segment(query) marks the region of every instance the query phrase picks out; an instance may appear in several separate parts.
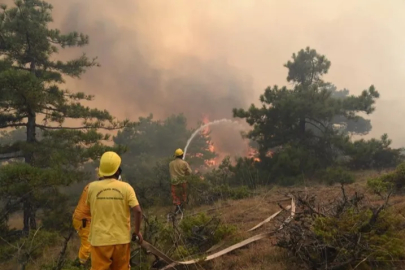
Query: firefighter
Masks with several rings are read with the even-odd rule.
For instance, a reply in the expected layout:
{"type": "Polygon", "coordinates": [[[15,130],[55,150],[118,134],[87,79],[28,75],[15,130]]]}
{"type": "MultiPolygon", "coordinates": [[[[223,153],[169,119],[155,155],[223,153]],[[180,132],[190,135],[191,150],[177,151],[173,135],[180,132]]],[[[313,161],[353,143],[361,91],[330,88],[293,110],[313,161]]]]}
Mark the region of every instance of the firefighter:
{"type": "Polygon", "coordinates": [[[143,240],[140,230],[142,216],[142,212],[134,190],[128,183],[119,180],[122,171],[120,167],[121,163],[121,159],[119,155],[112,151],[108,151],[103,154],[100,161],[99,172],[100,180],[92,182],[89,186],[88,191],[87,203],[90,207],[92,220],[91,224],[89,240],[91,245],[91,264],[93,270],[103,269],[120,270],[129,270],[130,254],[130,243],[132,238],[137,238],[140,245],[143,240]],[[130,211],[132,210],[135,217],[134,232],[131,236],[130,211]]]}
{"type": "Polygon", "coordinates": [[[173,199],[173,203],[176,207],[175,212],[177,213],[183,211],[184,205],[187,201],[187,191],[188,185],[187,176],[191,174],[191,169],[189,165],[183,158],[184,153],[182,149],[177,149],[174,155],[175,159],[169,163],[169,169],[171,180],[171,194],[173,199]]]}
{"type": "Polygon", "coordinates": [[[73,215],[72,220],[73,226],[80,238],[81,243],[78,254],[78,257],[75,262],[75,266],[84,266],[88,260],[90,254],[91,246],[88,240],[90,229],[90,224],[91,220],[90,209],[86,202],[89,184],[87,184],[84,188],[76,208],[73,215]]]}

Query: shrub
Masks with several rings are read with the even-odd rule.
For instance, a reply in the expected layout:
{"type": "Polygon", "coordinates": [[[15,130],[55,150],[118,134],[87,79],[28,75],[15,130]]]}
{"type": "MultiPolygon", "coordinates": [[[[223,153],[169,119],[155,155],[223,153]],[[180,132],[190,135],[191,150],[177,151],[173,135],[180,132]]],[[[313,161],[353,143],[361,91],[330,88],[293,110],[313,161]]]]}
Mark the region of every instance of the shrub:
{"type": "Polygon", "coordinates": [[[227,185],[231,187],[246,186],[251,189],[256,188],[261,185],[265,185],[269,184],[271,180],[269,172],[258,167],[257,165],[258,163],[251,158],[236,158],[234,166],[231,163],[230,157],[225,157],[222,161],[220,165],[216,168],[209,172],[204,175],[204,179],[210,182],[214,185],[227,185]]]}
{"type": "Polygon", "coordinates": [[[372,139],[367,141],[363,139],[348,144],[345,148],[345,153],[350,157],[350,161],[347,163],[350,168],[355,169],[375,169],[392,168],[398,165],[403,159],[403,157],[401,153],[401,149],[394,149],[390,147],[391,141],[385,133],[380,140],[376,139],[372,139]]]}
{"type": "Polygon", "coordinates": [[[296,198],[298,208],[294,220],[283,228],[278,235],[278,246],[285,248],[304,266],[310,269],[380,269],[384,266],[400,265],[399,261],[405,259],[405,244],[403,240],[403,219],[387,207],[388,200],[382,205],[376,207],[365,200],[363,196],[355,192],[352,197],[348,197],[343,187],[342,198],[329,198],[324,202],[317,201],[315,195],[309,198],[303,197],[298,194],[296,198]]]}
{"type": "Polygon", "coordinates": [[[218,186],[212,187],[211,191],[213,195],[213,196],[223,198],[221,199],[226,199],[231,198],[229,199],[237,200],[249,197],[250,195],[250,191],[248,187],[247,186],[231,187],[227,185],[222,185],[218,186]]]}
{"type": "MultiPolygon", "coordinates": [[[[198,213],[200,214],[185,217],[180,221],[178,225],[173,226],[173,224],[161,222],[156,218],[151,217],[147,219],[146,226],[143,231],[145,240],[151,243],[174,259],[183,259],[189,256],[197,256],[222,240],[233,236],[236,230],[236,227],[231,225],[223,224],[220,218],[209,216],[203,213],[198,213]]],[[[141,263],[147,263],[145,257],[141,263]]]]}
{"type": "Polygon", "coordinates": [[[395,171],[391,172],[375,178],[369,179],[367,183],[369,188],[375,193],[380,195],[384,192],[394,191],[398,191],[402,189],[405,185],[405,162],[398,165],[395,171]]]}
{"type": "Polygon", "coordinates": [[[366,253],[369,261],[386,261],[404,258],[404,251],[405,247],[404,242],[400,237],[401,225],[401,220],[389,211],[382,211],[376,223],[370,229],[366,230],[364,226],[371,219],[373,212],[369,209],[365,211],[355,211],[355,209],[350,209],[337,218],[335,217],[318,217],[313,224],[313,230],[315,234],[322,242],[331,247],[335,247],[335,260],[343,261],[350,260],[351,254],[363,250],[356,245],[367,247],[368,250],[361,251],[366,253]],[[354,241],[358,244],[354,245],[354,241]]]}
{"type": "Polygon", "coordinates": [[[211,204],[219,200],[223,200],[232,199],[236,200],[246,198],[250,196],[250,189],[246,186],[239,186],[233,187],[226,184],[215,184],[205,179],[201,179],[199,176],[194,176],[189,178],[189,190],[190,204],[196,206],[207,204],[211,204]]]}
{"type": "Polygon", "coordinates": [[[213,245],[218,243],[221,240],[233,234],[237,229],[233,226],[227,225],[221,223],[221,220],[215,217],[210,217],[203,213],[199,213],[198,215],[192,216],[187,217],[181,222],[179,226],[183,234],[183,237],[188,248],[192,248],[194,250],[203,251],[209,248],[213,245]]]}
{"type": "Polygon", "coordinates": [[[381,196],[381,197],[385,197],[384,196],[383,194],[387,193],[391,190],[392,190],[393,185],[392,185],[391,181],[385,181],[383,178],[385,177],[376,177],[378,178],[373,178],[368,180],[367,183],[368,187],[372,190],[372,192],[381,196]]]}
{"type": "Polygon", "coordinates": [[[341,167],[329,167],[324,171],[322,175],[323,179],[323,182],[327,183],[328,185],[332,185],[337,183],[342,184],[350,184],[354,182],[355,178],[353,174],[349,171],[341,167]]]}

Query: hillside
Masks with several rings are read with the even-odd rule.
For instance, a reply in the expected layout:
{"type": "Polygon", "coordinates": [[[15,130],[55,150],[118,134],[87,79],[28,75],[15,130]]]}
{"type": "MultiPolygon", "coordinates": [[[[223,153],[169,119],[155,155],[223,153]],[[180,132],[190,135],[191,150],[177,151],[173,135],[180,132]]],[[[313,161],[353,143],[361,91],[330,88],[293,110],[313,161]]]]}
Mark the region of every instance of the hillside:
{"type": "MultiPolygon", "coordinates": [[[[210,248],[210,254],[214,253],[252,236],[271,231],[279,227],[282,222],[290,214],[284,211],[274,219],[252,232],[246,231],[280,210],[279,203],[284,207],[288,206],[291,202],[285,195],[291,193],[301,192],[315,196],[321,201],[327,201],[341,196],[341,190],[339,186],[332,186],[310,185],[305,186],[288,187],[279,187],[275,186],[264,189],[255,190],[250,197],[238,200],[221,200],[213,204],[196,207],[191,207],[187,211],[182,222],[188,218],[198,216],[201,212],[212,218],[219,218],[222,224],[230,225],[235,228],[232,235],[210,248]]],[[[263,239],[231,252],[213,260],[195,265],[176,267],[176,269],[256,269],[281,270],[294,269],[294,259],[284,250],[275,246],[277,240],[273,237],[263,239]]],[[[358,174],[356,182],[345,188],[347,196],[351,196],[356,192],[365,194],[367,200],[371,203],[376,205],[382,202],[381,198],[368,192],[365,180],[378,174],[374,172],[364,172],[358,174]]],[[[166,215],[172,207],[156,207],[145,210],[145,214],[149,221],[157,220],[161,226],[168,227],[173,226],[166,221],[166,215]]],[[[405,222],[405,196],[397,195],[391,198],[390,203],[393,210],[405,222]]],[[[37,265],[52,261],[57,257],[60,251],[60,246],[55,246],[36,262],[37,265]]],[[[67,257],[73,261],[79,246],[79,239],[75,235],[68,245],[67,257]]],[[[17,269],[15,264],[1,265],[1,269],[8,270],[17,269]]],[[[153,255],[149,254],[147,259],[150,263],[154,260],[153,255]]],[[[145,264],[143,268],[133,267],[133,269],[149,269],[145,264]]],[[[41,269],[32,265],[27,269],[41,269]]],[[[68,266],[63,269],[76,269],[68,266]]],[[[163,248],[163,252],[171,252],[163,248]]],[[[147,241],[153,240],[146,236],[147,241]]],[[[134,244],[134,248],[138,245],[134,244]]],[[[184,256],[184,260],[188,259],[184,256]]]]}

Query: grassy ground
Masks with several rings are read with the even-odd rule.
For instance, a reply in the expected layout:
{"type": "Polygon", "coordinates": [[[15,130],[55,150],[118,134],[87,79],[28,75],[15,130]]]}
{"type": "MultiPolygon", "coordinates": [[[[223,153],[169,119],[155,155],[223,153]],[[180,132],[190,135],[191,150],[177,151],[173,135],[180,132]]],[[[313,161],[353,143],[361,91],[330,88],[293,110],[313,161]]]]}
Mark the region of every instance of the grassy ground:
{"type": "MultiPolygon", "coordinates": [[[[327,201],[334,197],[340,196],[341,190],[339,186],[334,187],[315,185],[307,185],[305,186],[289,188],[273,187],[270,189],[263,189],[256,191],[256,195],[250,198],[234,201],[230,200],[226,201],[220,201],[213,205],[199,207],[187,210],[187,215],[192,215],[201,212],[205,212],[211,216],[219,216],[224,223],[233,225],[237,227],[237,239],[242,240],[257,234],[274,229],[289,213],[285,213],[275,220],[252,232],[248,233],[246,231],[274,213],[280,209],[276,202],[281,201],[282,205],[287,206],[290,202],[285,200],[285,194],[290,192],[299,190],[311,194],[315,194],[321,201],[327,201]]],[[[215,270],[226,269],[235,269],[254,270],[252,269],[280,270],[297,269],[286,252],[274,246],[274,239],[268,238],[258,241],[240,249],[201,265],[194,265],[183,268],[186,269],[211,269],[215,270]]],[[[358,174],[356,183],[347,186],[346,191],[349,196],[355,192],[366,193],[367,200],[376,204],[381,202],[381,199],[374,195],[367,193],[366,184],[366,180],[377,173],[373,172],[363,172],[358,174]]],[[[394,196],[391,201],[397,214],[402,216],[405,221],[405,201],[403,196],[394,196]]],[[[150,208],[145,214],[152,214],[160,219],[164,220],[172,207],[150,208]]],[[[68,258],[74,259],[80,243],[76,234],[68,247],[68,258]]],[[[60,249],[58,246],[45,253],[42,261],[50,261],[57,256],[60,249]]],[[[6,265],[0,265],[0,269],[7,270],[12,270],[17,269],[15,264],[8,264],[6,265]]],[[[11,220],[12,224],[21,224],[20,216],[14,216],[11,220]]],[[[214,252],[220,250],[230,244],[225,242],[224,246],[219,246],[214,252]]],[[[27,269],[35,270],[40,268],[33,266],[27,269]]]]}

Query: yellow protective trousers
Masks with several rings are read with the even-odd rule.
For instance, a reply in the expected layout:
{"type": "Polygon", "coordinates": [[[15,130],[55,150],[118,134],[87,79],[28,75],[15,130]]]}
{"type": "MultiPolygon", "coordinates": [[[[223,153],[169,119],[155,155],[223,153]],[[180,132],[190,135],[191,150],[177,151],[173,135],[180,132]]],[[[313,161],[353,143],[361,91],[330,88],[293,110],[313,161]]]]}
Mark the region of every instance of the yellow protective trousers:
{"type": "Polygon", "coordinates": [[[80,261],[81,264],[85,264],[89,257],[91,252],[91,245],[88,239],[90,230],[90,222],[87,221],[86,226],[84,229],[82,220],[73,219],[73,226],[74,228],[77,232],[81,241],[81,245],[78,253],[78,257],[80,261]]]}
{"type": "Polygon", "coordinates": [[[91,261],[91,270],[130,270],[130,243],[127,244],[121,244],[105,246],[92,246],[91,251],[92,260],[91,261]]]}

